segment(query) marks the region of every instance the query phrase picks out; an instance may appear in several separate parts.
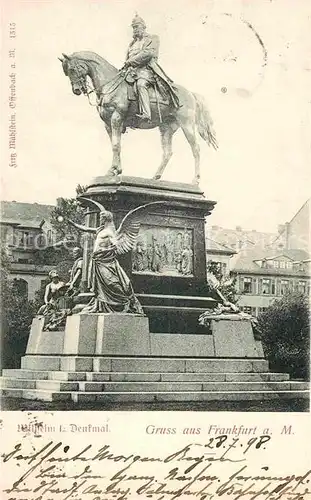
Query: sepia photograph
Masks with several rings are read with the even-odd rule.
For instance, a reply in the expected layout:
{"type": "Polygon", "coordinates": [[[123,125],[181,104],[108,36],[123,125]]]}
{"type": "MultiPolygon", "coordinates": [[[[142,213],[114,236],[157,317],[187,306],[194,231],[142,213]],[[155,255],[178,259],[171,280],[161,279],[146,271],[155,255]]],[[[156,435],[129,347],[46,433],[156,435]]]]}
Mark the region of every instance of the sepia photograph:
{"type": "MultiPolygon", "coordinates": [[[[142,0],[15,0],[1,4],[2,43],[1,70],[1,412],[104,412],[206,412],[238,412],[309,413],[310,388],[310,160],[310,21],[310,2],[286,0],[195,0],[150,1],[142,0]]],[[[243,434],[253,434],[251,424],[243,434]]]]}

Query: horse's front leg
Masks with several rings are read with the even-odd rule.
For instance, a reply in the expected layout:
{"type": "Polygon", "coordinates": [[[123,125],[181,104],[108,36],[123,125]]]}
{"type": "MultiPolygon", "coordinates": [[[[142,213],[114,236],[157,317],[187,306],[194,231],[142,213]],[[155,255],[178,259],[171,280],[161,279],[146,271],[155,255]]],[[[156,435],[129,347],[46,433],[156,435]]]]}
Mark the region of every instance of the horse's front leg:
{"type": "Polygon", "coordinates": [[[123,120],[121,115],[118,111],[114,111],[111,117],[110,136],[112,147],[113,156],[112,163],[110,171],[113,175],[117,175],[122,173],[121,162],[121,135],[123,124],[123,120]]]}

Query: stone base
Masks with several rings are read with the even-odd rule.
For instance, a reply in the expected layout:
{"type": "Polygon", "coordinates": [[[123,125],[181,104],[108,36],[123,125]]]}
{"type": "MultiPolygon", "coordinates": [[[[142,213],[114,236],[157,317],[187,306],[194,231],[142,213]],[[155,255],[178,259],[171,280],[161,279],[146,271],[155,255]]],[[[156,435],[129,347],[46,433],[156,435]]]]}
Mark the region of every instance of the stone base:
{"type": "Polygon", "coordinates": [[[229,318],[224,315],[211,320],[211,327],[215,349],[215,356],[218,357],[264,357],[263,349],[261,342],[255,340],[251,323],[249,319],[234,317],[235,316],[229,318]]]}
{"type": "Polygon", "coordinates": [[[151,355],[151,350],[148,317],[131,314],[113,314],[111,315],[101,314],[98,318],[96,346],[95,355],[112,354],[118,354],[138,356],[143,355],[151,355]]]}
{"type": "Polygon", "coordinates": [[[29,354],[39,354],[49,355],[58,354],[64,352],[64,341],[65,331],[43,331],[44,321],[44,317],[35,317],[32,322],[31,330],[28,341],[26,353],[29,354]]]}
{"type": "Polygon", "coordinates": [[[150,337],[149,326],[147,317],[133,314],[85,314],[81,313],[72,315],[67,317],[65,331],[43,331],[44,322],[44,318],[38,317],[34,318],[26,351],[26,355],[46,355],[53,354],[63,356],[80,356],[113,355],[151,355],[150,337]]]}
{"type": "Polygon", "coordinates": [[[269,366],[268,361],[261,359],[229,359],[174,357],[161,357],[151,356],[145,357],[123,356],[125,357],[111,356],[45,356],[27,355],[22,358],[21,365],[23,370],[53,371],[84,372],[111,372],[134,373],[152,373],[156,372],[186,373],[265,373],[269,372],[269,366]]]}
{"type": "Polygon", "coordinates": [[[198,357],[202,356],[211,357],[215,356],[214,342],[212,336],[207,334],[202,335],[192,334],[174,334],[158,333],[160,334],[153,333],[151,336],[151,352],[153,356],[175,356],[179,357],[190,356],[198,357]]]}
{"type": "Polygon", "coordinates": [[[95,353],[97,329],[98,314],[75,314],[67,318],[65,333],[64,348],[61,354],[76,355],[92,355],[95,353]]]}
{"type": "Polygon", "coordinates": [[[204,401],[241,401],[309,397],[308,384],[289,380],[288,374],[269,373],[269,363],[264,359],[261,342],[255,340],[250,321],[244,318],[222,316],[211,319],[210,328],[203,334],[190,334],[149,333],[148,317],[129,314],[79,314],[68,317],[65,332],[43,332],[43,321],[39,318],[34,319],[26,353],[21,362],[21,370],[4,370],[0,385],[4,396],[52,401],[65,400],[81,403],[93,401],[97,402],[204,401]]]}
{"type": "Polygon", "coordinates": [[[110,403],[135,402],[212,401],[256,401],[295,398],[309,398],[309,384],[290,380],[287,373],[270,373],[268,361],[261,357],[261,344],[256,341],[249,321],[224,318],[211,320],[211,330],[202,335],[192,334],[157,334],[149,332],[147,317],[125,314],[78,314],[67,318],[66,332],[43,332],[43,322],[39,317],[34,320],[26,354],[21,360],[21,370],[4,370],[0,383],[0,393],[5,397],[32,399],[43,401],[65,401],[83,404],[89,402],[110,403]],[[61,351],[55,355],[56,350],[61,351]]]}
{"type": "Polygon", "coordinates": [[[43,331],[43,318],[34,318],[26,351],[26,355],[52,355],[82,357],[115,356],[161,356],[214,358],[255,358],[262,359],[264,356],[261,342],[255,340],[250,320],[245,319],[221,317],[211,320],[211,327],[201,334],[190,333],[186,334],[150,333],[148,317],[132,314],[85,314],[81,313],[72,315],[67,318],[65,331],[43,331]]]}

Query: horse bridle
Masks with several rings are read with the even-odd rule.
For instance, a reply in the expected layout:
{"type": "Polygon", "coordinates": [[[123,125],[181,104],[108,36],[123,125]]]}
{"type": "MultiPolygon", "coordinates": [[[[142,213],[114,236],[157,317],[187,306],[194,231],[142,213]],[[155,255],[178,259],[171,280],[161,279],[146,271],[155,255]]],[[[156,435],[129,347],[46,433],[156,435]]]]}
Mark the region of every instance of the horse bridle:
{"type": "Polygon", "coordinates": [[[85,65],[81,62],[74,60],[72,61],[71,61],[73,72],[73,73],[70,77],[71,83],[74,84],[78,84],[81,88],[83,94],[88,94],[88,84],[86,79],[87,73],[83,72],[88,70],[87,69],[85,65]]]}
{"type": "Polygon", "coordinates": [[[114,78],[108,82],[102,85],[99,89],[93,88],[89,85],[86,78],[87,74],[85,71],[87,71],[87,67],[84,65],[84,61],[81,62],[76,60],[71,61],[73,66],[74,76],[70,77],[72,84],[79,84],[84,95],[88,97],[89,104],[92,106],[98,106],[101,99],[97,96],[97,92],[100,91],[102,95],[106,95],[110,94],[117,89],[124,79],[125,75],[124,71],[120,70],[114,78]],[[90,96],[95,91],[97,99],[97,104],[92,104],[90,100],[90,96]],[[104,87],[110,84],[112,88],[108,88],[105,92],[104,87]]]}

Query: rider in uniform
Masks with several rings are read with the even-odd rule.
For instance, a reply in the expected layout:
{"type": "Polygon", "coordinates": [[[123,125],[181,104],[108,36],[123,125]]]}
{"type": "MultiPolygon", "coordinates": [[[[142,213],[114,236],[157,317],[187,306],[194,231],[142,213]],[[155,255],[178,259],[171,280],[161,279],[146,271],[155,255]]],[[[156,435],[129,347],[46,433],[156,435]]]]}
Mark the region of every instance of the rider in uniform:
{"type": "Polygon", "coordinates": [[[159,49],[159,37],[156,35],[151,35],[146,32],[146,25],[143,19],[136,14],[132,22],[133,34],[133,39],[129,46],[127,53],[127,57],[123,68],[128,69],[131,75],[136,81],[141,114],[136,116],[144,120],[151,120],[151,112],[148,88],[160,80],[160,83],[164,84],[170,95],[173,104],[177,109],[179,106],[179,100],[176,91],[172,85],[172,82],[164,72],[157,62],[159,49]]]}

